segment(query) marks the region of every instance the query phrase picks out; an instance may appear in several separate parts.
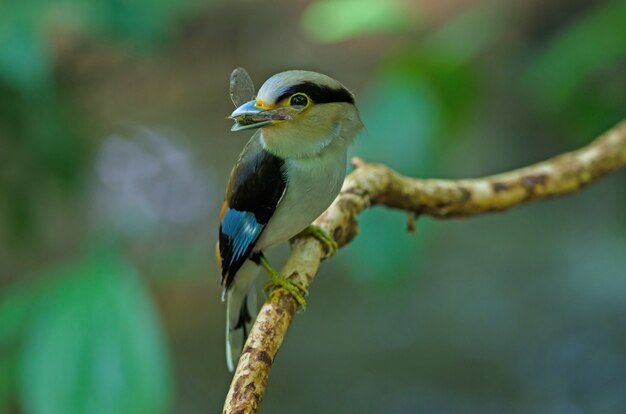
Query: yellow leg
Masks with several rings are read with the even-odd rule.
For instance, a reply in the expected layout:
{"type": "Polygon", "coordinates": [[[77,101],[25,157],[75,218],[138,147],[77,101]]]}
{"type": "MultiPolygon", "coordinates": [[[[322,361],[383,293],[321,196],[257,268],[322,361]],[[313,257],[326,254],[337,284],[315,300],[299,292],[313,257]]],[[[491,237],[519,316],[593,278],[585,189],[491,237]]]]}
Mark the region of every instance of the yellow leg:
{"type": "Polygon", "coordinates": [[[263,254],[259,254],[259,263],[267,272],[270,276],[271,280],[264,284],[263,288],[269,295],[273,290],[281,288],[289,292],[300,306],[303,311],[306,306],[306,301],[304,298],[308,293],[307,289],[302,285],[283,276],[273,268],[263,254]]]}
{"type": "Polygon", "coordinates": [[[326,251],[326,257],[332,256],[337,253],[338,247],[337,242],[333,239],[331,235],[326,232],[319,227],[314,225],[310,225],[297,235],[294,237],[297,238],[311,236],[315,237],[324,247],[326,251]]]}

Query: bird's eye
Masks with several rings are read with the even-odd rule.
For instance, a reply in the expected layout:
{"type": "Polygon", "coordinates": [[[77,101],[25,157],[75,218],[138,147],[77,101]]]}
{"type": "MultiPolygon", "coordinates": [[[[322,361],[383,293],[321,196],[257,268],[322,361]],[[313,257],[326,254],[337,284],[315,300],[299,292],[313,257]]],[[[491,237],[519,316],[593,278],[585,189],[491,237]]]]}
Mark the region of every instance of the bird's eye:
{"type": "Polygon", "coordinates": [[[290,105],[293,106],[300,106],[305,107],[308,103],[308,99],[305,95],[301,94],[294,94],[290,99],[290,105]]]}

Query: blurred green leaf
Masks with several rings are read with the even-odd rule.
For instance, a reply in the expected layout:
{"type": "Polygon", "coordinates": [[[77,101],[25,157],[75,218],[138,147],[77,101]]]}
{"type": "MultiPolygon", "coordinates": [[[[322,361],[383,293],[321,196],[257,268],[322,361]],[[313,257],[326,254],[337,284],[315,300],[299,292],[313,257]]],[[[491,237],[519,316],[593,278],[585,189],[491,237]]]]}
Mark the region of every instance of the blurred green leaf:
{"type": "Polygon", "coordinates": [[[23,108],[21,123],[22,130],[36,165],[44,174],[48,173],[64,183],[71,183],[76,177],[76,173],[81,170],[85,145],[80,139],[77,132],[80,128],[79,117],[74,115],[68,103],[51,88],[49,89],[41,89],[38,94],[26,97],[21,103],[23,108]]]}
{"type": "Polygon", "coordinates": [[[380,208],[366,211],[358,217],[361,234],[346,249],[341,259],[345,265],[351,268],[351,274],[356,275],[359,281],[370,283],[378,287],[385,286],[390,289],[407,278],[412,278],[419,274],[423,260],[428,251],[427,241],[432,241],[435,229],[426,220],[419,220],[416,234],[406,232],[407,218],[405,213],[395,212],[380,208]]]}
{"type": "MultiPolygon", "coordinates": [[[[441,53],[435,50],[427,48],[414,54],[406,54],[390,60],[382,67],[382,77],[401,79],[406,88],[418,88],[429,91],[428,104],[436,108],[434,114],[438,117],[425,121],[436,125],[434,139],[450,139],[465,124],[469,117],[476,109],[481,97],[477,83],[475,69],[470,65],[464,64],[461,58],[453,54],[441,53]]],[[[424,99],[423,93],[415,97],[419,100],[424,99]]]]}
{"type": "Polygon", "coordinates": [[[14,399],[16,394],[19,375],[19,346],[21,341],[21,337],[26,327],[38,295],[39,289],[31,284],[24,284],[15,288],[4,294],[0,301],[0,413],[5,408],[10,401],[14,399]]]}
{"type": "Polygon", "coordinates": [[[433,90],[425,83],[399,73],[395,73],[390,76],[382,76],[372,85],[360,104],[362,118],[366,129],[351,149],[354,154],[371,161],[386,163],[396,169],[406,174],[426,174],[431,171],[434,147],[434,139],[438,136],[441,117],[441,110],[433,90]]]}
{"type": "Polygon", "coordinates": [[[622,0],[608,3],[599,7],[592,13],[586,14],[579,20],[560,32],[541,50],[536,55],[528,68],[528,79],[536,93],[541,94],[545,104],[552,108],[561,108],[580,86],[582,82],[599,68],[626,56],[626,2],[622,0]]]}
{"type": "MultiPolygon", "coordinates": [[[[372,162],[382,162],[407,175],[418,176],[431,176],[436,169],[439,152],[437,140],[441,133],[442,109],[433,88],[421,78],[408,75],[400,71],[390,71],[380,76],[361,102],[361,113],[366,129],[353,146],[350,152],[372,162]]],[[[366,212],[359,217],[359,225],[363,229],[362,233],[347,250],[343,259],[360,281],[367,281],[374,284],[389,283],[413,276],[420,269],[415,265],[424,252],[421,223],[418,237],[405,233],[406,217],[403,213],[396,214],[380,209],[366,212]]]]}
{"type": "Polygon", "coordinates": [[[37,0],[20,2],[0,2],[0,83],[4,82],[25,93],[49,87],[52,69],[48,49],[54,42],[48,42],[58,28],[81,35],[98,35],[106,37],[140,42],[144,46],[158,46],[171,33],[171,22],[185,13],[204,3],[197,0],[185,0],[177,2],[162,0],[137,0],[132,2],[123,0],[95,0],[91,1],[73,0],[37,0]]]}
{"type": "MultiPolygon", "coordinates": [[[[166,0],[138,0],[134,1],[116,0],[100,0],[93,1],[88,17],[93,26],[99,29],[103,34],[107,36],[137,41],[149,45],[157,45],[166,37],[171,34],[172,21],[178,18],[183,14],[190,11],[193,7],[205,4],[197,0],[186,0],[174,2],[166,0]]],[[[83,2],[79,0],[73,0],[79,8],[83,2]]]]}
{"type": "Polygon", "coordinates": [[[408,49],[389,58],[381,66],[381,73],[377,76],[399,80],[408,88],[417,88],[430,91],[427,97],[422,92],[415,97],[420,100],[426,99],[424,105],[436,106],[435,119],[420,119],[420,122],[427,122],[435,125],[436,140],[448,140],[466,124],[469,117],[476,110],[482,96],[477,68],[474,61],[479,55],[490,47],[503,30],[503,25],[492,7],[482,6],[471,8],[452,19],[438,29],[429,34],[423,41],[408,49]]]}
{"type": "Polygon", "coordinates": [[[135,1],[115,0],[31,0],[33,1],[0,2],[0,96],[0,133],[9,143],[0,143],[0,163],[11,173],[0,176],[0,197],[9,200],[9,204],[0,214],[4,214],[11,239],[22,243],[30,238],[36,226],[37,206],[41,198],[50,196],[42,190],[48,184],[61,185],[64,190],[73,189],[87,159],[85,140],[81,136],[83,113],[74,113],[74,109],[55,81],[52,57],[57,38],[67,36],[74,38],[88,37],[120,40],[140,45],[136,52],[151,51],[163,45],[174,34],[172,22],[197,7],[206,7],[205,3],[198,0],[185,0],[177,2],[162,0],[139,0],[135,1]]]}
{"type": "Polygon", "coordinates": [[[167,354],[155,311],[143,284],[132,268],[114,256],[102,256],[93,258],[54,272],[61,278],[47,293],[37,306],[38,310],[28,329],[21,361],[21,401],[26,411],[32,413],[153,413],[166,412],[170,401],[170,381],[167,354]]]}
{"type": "MultiPolygon", "coordinates": [[[[366,130],[352,147],[351,152],[370,161],[384,163],[407,175],[425,177],[437,175],[442,155],[453,142],[454,135],[465,126],[481,97],[476,74],[471,60],[489,45],[501,30],[501,25],[493,20],[493,13],[489,9],[479,8],[465,13],[451,21],[415,48],[391,57],[385,62],[359,105],[366,130]]],[[[405,276],[413,277],[428,246],[422,241],[434,235],[424,236],[424,231],[433,232],[427,221],[421,220],[418,226],[418,236],[408,236],[403,230],[406,224],[406,215],[376,210],[362,215],[359,219],[363,232],[346,255],[346,263],[360,279],[376,282],[398,280],[405,276]]]]}
{"type": "Polygon", "coordinates": [[[18,359],[14,352],[7,355],[3,355],[0,359],[0,412],[3,412],[14,397],[17,388],[18,368],[18,359]]]}
{"type": "Polygon", "coordinates": [[[0,175],[0,197],[7,200],[0,213],[6,216],[5,221],[9,236],[16,242],[24,242],[37,234],[32,233],[36,227],[38,214],[41,210],[43,199],[48,200],[51,194],[43,189],[49,189],[51,184],[56,188],[64,191],[76,189],[86,160],[85,154],[86,148],[85,141],[80,139],[78,131],[82,128],[82,121],[72,111],[64,97],[57,94],[52,86],[40,88],[36,93],[30,91],[26,93],[0,85],[0,92],[4,92],[8,101],[0,102],[0,129],[5,133],[4,140],[0,145],[0,162],[9,174],[0,175]]]}
{"type": "Polygon", "coordinates": [[[16,85],[20,90],[31,91],[36,90],[47,83],[50,69],[47,55],[41,41],[40,34],[30,22],[13,21],[5,19],[0,19],[4,25],[0,31],[0,80],[4,79],[8,83],[16,85]]]}
{"type": "Polygon", "coordinates": [[[466,124],[480,98],[478,91],[476,77],[471,67],[464,65],[453,56],[425,53],[402,55],[388,61],[384,65],[360,104],[362,118],[367,130],[352,148],[354,153],[369,160],[387,163],[403,173],[415,176],[431,176],[437,173],[438,157],[443,147],[451,142],[455,133],[466,124]]]}
{"type": "Polygon", "coordinates": [[[306,9],[302,16],[301,24],[305,33],[314,40],[321,42],[336,42],[359,36],[377,33],[381,33],[405,30],[416,24],[404,5],[397,0],[322,0],[313,3],[306,9]]]}
{"type": "Polygon", "coordinates": [[[555,35],[533,58],[527,69],[526,83],[534,97],[535,104],[545,111],[566,117],[568,129],[575,132],[570,135],[587,137],[596,133],[622,118],[625,114],[626,99],[623,93],[626,87],[626,80],[623,75],[626,53],[626,1],[619,0],[600,5],[590,13],[585,14],[578,20],[555,35]]]}
{"type": "Polygon", "coordinates": [[[423,43],[418,46],[422,55],[432,55],[447,56],[449,60],[454,60],[458,66],[467,64],[482,53],[498,39],[503,30],[503,20],[491,4],[480,4],[464,11],[451,19],[428,35],[423,43]]]}
{"type": "Polygon", "coordinates": [[[48,64],[31,67],[25,65],[29,60],[48,63],[43,48],[45,36],[44,30],[52,30],[58,27],[85,35],[96,35],[139,42],[144,46],[149,45],[157,46],[168,36],[172,34],[171,27],[174,20],[200,6],[207,6],[199,0],[185,0],[174,2],[163,0],[138,0],[134,1],[114,0],[40,0],[36,1],[4,3],[0,4],[0,40],[0,51],[10,51],[8,62],[12,65],[22,65],[27,71],[40,70],[49,70],[48,64]],[[26,46],[22,50],[18,46],[26,46]]]}
{"type": "Polygon", "coordinates": [[[16,339],[23,328],[32,309],[35,298],[35,293],[32,287],[22,286],[12,290],[4,295],[0,301],[0,346],[6,346],[7,343],[16,339]]]}

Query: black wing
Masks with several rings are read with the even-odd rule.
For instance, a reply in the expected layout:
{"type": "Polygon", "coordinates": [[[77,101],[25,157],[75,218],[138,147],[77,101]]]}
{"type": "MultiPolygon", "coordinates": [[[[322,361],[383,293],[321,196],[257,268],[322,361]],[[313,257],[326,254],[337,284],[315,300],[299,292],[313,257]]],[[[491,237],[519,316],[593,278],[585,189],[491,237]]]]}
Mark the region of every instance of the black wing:
{"type": "Polygon", "coordinates": [[[284,176],[284,160],[266,151],[260,143],[260,131],[256,132],[244,149],[231,175],[222,209],[219,236],[219,253],[221,261],[222,284],[228,289],[233,280],[234,276],[249,256],[268,222],[274,213],[286,187],[286,180],[284,176]]]}

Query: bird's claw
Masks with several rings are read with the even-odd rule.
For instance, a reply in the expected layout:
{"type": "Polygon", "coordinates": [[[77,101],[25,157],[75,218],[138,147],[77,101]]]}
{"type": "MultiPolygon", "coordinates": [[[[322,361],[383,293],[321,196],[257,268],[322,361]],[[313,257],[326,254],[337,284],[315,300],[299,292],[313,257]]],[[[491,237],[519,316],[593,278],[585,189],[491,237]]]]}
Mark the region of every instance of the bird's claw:
{"type": "Polygon", "coordinates": [[[302,311],[304,311],[306,307],[306,302],[305,298],[308,294],[308,290],[304,286],[285,277],[277,273],[271,275],[272,279],[264,284],[263,287],[264,291],[269,295],[270,294],[278,289],[283,289],[290,293],[297,303],[302,311]]]}
{"type": "Polygon", "coordinates": [[[264,291],[269,295],[273,292],[277,291],[277,289],[283,289],[290,293],[299,306],[299,310],[304,311],[306,307],[306,301],[304,298],[308,295],[308,291],[305,286],[288,278],[283,276],[272,267],[263,254],[259,255],[259,264],[267,271],[271,278],[271,280],[264,284],[263,287],[264,291]]]}
{"type": "Polygon", "coordinates": [[[336,241],[332,237],[331,235],[319,227],[314,225],[310,225],[297,235],[296,238],[311,236],[316,238],[323,246],[325,250],[326,256],[324,257],[329,257],[335,255],[337,252],[339,247],[336,241]]]}

